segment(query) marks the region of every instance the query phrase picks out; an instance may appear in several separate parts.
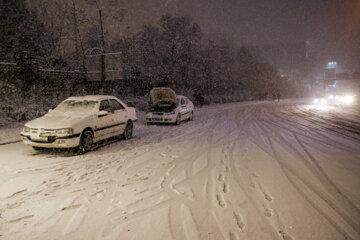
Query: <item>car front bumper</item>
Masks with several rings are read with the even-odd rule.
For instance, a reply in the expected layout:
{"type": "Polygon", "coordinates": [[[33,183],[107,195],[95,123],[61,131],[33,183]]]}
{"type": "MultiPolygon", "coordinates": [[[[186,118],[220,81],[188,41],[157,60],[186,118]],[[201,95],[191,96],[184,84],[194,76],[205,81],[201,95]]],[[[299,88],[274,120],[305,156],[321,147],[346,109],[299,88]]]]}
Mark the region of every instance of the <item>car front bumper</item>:
{"type": "Polygon", "coordinates": [[[80,138],[80,134],[76,134],[69,136],[62,137],[52,136],[44,137],[38,138],[40,137],[33,135],[24,133],[20,133],[23,143],[30,146],[48,148],[70,148],[77,147],[79,144],[80,138]]]}

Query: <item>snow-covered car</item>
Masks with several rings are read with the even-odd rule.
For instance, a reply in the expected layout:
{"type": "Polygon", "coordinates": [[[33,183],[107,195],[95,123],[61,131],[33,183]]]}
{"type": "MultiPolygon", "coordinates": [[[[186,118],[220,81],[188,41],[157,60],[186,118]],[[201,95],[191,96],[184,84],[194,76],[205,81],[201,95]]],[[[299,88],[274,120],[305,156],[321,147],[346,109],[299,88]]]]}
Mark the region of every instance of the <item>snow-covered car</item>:
{"type": "Polygon", "coordinates": [[[178,125],[185,120],[192,120],[194,112],[194,106],[192,102],[186,97],[181,95],[177,95],[172,89],[163,87],[158,88],[153,88],[150,92],[150,111],[146,115],[146,123],[175,123],[178,125]]]}
{"type": "Polygon", "coordinates": [[[55,109],[51,110],[45,115],[39,118],[33,120],[25,124],[21,133],[22,139],[24,143],[31,146],[35,149],[50,148],[78,148],[80,153],[84,153],[91,150],[94,143],[107,138],[115,136],[123,136],[127,139],[131,138],[133,130],[137,120],[135,109],[126,105],[120,100],[113,96],[97,95],[92,96],[70,97],[59,104],[55,109]]]}

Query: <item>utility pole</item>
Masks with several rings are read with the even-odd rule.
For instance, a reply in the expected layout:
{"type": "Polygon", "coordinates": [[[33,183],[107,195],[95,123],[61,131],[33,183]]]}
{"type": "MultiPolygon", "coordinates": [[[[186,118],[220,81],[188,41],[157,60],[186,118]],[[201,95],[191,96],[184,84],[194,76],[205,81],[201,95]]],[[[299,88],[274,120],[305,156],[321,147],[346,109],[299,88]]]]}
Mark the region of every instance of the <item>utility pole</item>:
{"type": "Polygon", "coordinates": [[[101,80],[101,85],[102,91],[105,86],[106,77],[105,66],[105,41],[103,24],[103,20],[102,11],[100,6],[98,0],[94,0],[96,4],[97,10],[98,8],[99,17],[99,21],[101,33],[101,53],[100,63],[101,71],[101,75],[100,82],[101,80]]]}
{"type": "Polygon", "coordinates": [[[101,80],[104,85],[105,79],[106,81],[105,68],[105,54],[104,56],[105,51],[104,46],[105,48],[105,42],[103,26],[102,13],[101,9],[99,7],[99,18],[100,22],[101,36],[101,47],[102,51],[101,58],[101,80]]]}
{"type": "MultiPolygon", "coordinates": [[[[75,42],[75,54],[76,54],[75,58],[76,64],[79,69],[82,73],[81,81],[82,81],[85,86],[87,86],[87,75],[86,58],[83,43],[80,32],[79,27],[78,16],[79,18],[78,11],[75,0],[72,0],[72,5],[71,9],[72,17],[73,31],[75,42]],[[80,54],[81,56],[81,61],[80,58],[80,54]],[[81,54],[80,52],[81,49],[81,54]]],[[[87,91],[89,90],[88,88],[87,91]]]]}

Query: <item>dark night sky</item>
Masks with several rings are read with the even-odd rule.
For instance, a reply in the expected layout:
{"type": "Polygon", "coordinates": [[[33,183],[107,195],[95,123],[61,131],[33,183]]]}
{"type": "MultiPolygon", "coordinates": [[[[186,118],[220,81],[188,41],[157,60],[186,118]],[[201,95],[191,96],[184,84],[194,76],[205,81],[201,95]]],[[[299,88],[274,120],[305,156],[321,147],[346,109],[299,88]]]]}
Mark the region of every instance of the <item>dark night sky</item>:
{"type": "Polygon", "coordinates": [[[342,62],[352,68],[360,66],[360,0],[150,0],[133,0],[120,3],[127,11],[124,24],[134,31],[140,26],[146,23],[155,24],[164,12],[180,16],[188,15],[200,25],[205,36],[220,40],[225,38],[238,45],[245,44],[250,45],[308,40],[315,51],[319,52],[322,56],[342,62]]]}

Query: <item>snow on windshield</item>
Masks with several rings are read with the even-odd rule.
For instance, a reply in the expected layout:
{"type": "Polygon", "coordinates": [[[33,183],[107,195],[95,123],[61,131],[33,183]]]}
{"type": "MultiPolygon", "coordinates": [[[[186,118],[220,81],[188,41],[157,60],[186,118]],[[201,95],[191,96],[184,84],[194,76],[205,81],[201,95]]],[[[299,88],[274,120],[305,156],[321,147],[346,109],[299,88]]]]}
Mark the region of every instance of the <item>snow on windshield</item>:
{"type": "Polygon", "coordinates": [[[93,100],[66,100],[58,105],[54,110],[60,111],[63,112],[70,112],[68,111],[74,112],[79,111],[83,112],[84,111],[91,111],[95,107],[98,102],[93,100]]]}

